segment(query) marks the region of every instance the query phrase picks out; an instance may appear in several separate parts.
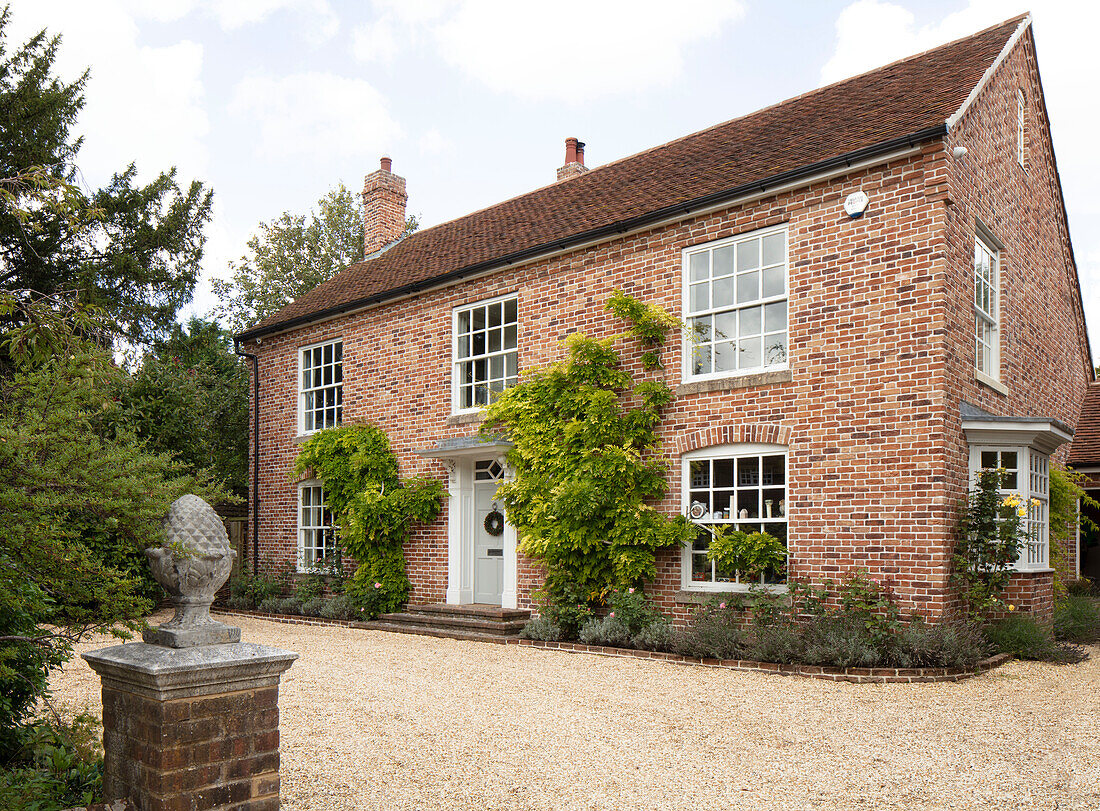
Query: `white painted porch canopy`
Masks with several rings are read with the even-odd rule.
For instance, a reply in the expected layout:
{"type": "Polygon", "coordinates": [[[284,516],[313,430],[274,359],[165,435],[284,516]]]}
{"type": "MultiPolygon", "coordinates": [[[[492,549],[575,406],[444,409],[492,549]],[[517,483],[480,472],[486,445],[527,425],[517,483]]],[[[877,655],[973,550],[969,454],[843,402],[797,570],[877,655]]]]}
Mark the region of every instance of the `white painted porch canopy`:
{"type": "Polygon", "coordinates": [[[1073,438],[1073,429],[1059,420],[1043,417],[1031,417],[997,416],[962,401],[960,409],[962,428],[970,446],[1019,446],[1031,448],[1048,455],[1073,438]]]}
{"type": "Polygon", "coordinates": [[[501,456],[513,446],[512,442],[499,438],[485,440],[478,436],[440,439],[435,441],[434,447],[415,449],[414,453],[426,458],[445,459],[456,459],[479,458],[501,456]]]}

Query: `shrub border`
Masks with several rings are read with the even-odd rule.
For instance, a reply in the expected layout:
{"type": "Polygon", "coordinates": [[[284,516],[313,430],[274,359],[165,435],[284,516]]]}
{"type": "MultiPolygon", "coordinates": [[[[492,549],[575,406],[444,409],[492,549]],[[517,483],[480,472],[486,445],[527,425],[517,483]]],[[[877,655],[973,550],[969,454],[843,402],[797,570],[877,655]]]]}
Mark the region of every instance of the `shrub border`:
{"type": "MultiPolygon", "coordinates": [[[[860,684],[933,683],[960,682],[985,673],[1010,661],[1014,657],[1007,653],[996,654],[981,661],[972,669],[932,668],[843,668],[802,664],[783,664],[745,660],[723,660],[688,657],[669,653],[562,642],[522,639],[514,636],[474,640],[475,641],[573,653],[582,653],[614,657],[656,660],[675,664],[779,675],[800,676],[822,680],[860,684]]],[[[224,609],[216,606],[212,612],[232,616],[252,617],[288,624],[337,626],[368,630],[380,630],[365,622],[353,620],[341,620],[293,615],[283,615],[244,609],[224,609]]]]}
{"type": "Polygon", "coordinates": [[[524,647],[627,658],[635,658],[657,660],[678,664],[780,675],[793,675],[832,681],[862,684],[959,682],[984,673],[1013,659],[1011,654],[1003,653],[992,656],[980,662],[972,669],[932,668],[845,668],[800,664],[783,664],[743,660],[723,660],[687,657],[676,654],[590,645],[579,643],[521,639],[514,643],[524,647]]]}

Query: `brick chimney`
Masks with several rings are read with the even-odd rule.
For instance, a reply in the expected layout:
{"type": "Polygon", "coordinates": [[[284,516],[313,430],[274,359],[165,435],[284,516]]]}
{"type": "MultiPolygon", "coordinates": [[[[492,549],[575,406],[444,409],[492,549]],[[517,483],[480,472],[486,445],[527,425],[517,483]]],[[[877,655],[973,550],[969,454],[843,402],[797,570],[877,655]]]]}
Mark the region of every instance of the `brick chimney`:
{"type": "Polygon", "coordinates": [[[405,178],[396,175],[391,172],[392,160],[388,157],[381,157],[380,169],[366,176],[362,196],[364,208],[364,257],[368,256],[395,241],[403,234],[405,229],[407,195],[405,178]]]}
{"type": "Polygon", "coordinates": [[[582,174],[588,171],[584,164],[584,150],[585,144],[572,137],[566,139],[566,155],[564,165],[557,170],[557,180],[560,180],[582,174]]]}

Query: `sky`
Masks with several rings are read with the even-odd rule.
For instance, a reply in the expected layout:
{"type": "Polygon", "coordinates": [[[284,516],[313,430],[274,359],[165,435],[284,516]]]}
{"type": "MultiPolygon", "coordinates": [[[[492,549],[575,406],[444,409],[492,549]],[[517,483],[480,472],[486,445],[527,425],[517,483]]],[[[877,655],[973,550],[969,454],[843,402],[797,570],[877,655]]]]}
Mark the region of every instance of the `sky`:
{"type": "Polygon", "coordinates": [[[385,154],[408,183],[408,211],[428,227],[550,183],[564,159],[564,138],[581,138],[589,167],[604,164],[1031,11],[1040,66],[1093,347],[1100,348],[1100,152],[1094,146],[1100,115],[1095,84],[1100,3],[1062,0],[920,0],[588,0],[584,3],[492,0],[13,0],[9,42],[24,40],[42,28],[63,38],[55,70],[69,81],[90,70],[85,106],[75,130],[85,138],[79,161],[85,185],[96,189],[132,161],[145,180],[174,165],[183,184],[197,178],[215,191],[202,281],[183,317],[208,313],[215,303],[209,279],[228,277],[228,262],[241,256],[258,225],[285,212],[306,213],[339,181],[356,191],[385,154]]]}

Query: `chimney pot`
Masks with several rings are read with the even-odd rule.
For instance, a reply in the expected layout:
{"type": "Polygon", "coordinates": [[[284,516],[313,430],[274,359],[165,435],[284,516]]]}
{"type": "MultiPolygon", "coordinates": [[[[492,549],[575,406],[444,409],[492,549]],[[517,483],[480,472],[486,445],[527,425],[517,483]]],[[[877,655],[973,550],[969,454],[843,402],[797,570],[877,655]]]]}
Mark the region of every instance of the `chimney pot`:
{"type": "Polygon", "coordinates": [[[578,139],[574,138],[566,138],[565,142],[566,146],[565,164],[568,164],[576,162],[577,156],[577,151],[578,139]]]}
{"type": "Polygon", "coordinates": [[[584,150],[585,144],[574,137],[565,138],[566,147],[565,164],[557,170],[557,179],[560,180],[581,174],[589,170],[584,166],[584,150]]]}
{"type": "Polygon", "coordinates": [[[383,156],[380,161],[381,170],[387,172],[391,172],[392,162],[391,158],[383,156]]]}

